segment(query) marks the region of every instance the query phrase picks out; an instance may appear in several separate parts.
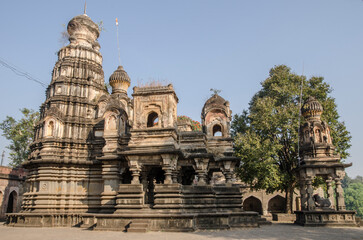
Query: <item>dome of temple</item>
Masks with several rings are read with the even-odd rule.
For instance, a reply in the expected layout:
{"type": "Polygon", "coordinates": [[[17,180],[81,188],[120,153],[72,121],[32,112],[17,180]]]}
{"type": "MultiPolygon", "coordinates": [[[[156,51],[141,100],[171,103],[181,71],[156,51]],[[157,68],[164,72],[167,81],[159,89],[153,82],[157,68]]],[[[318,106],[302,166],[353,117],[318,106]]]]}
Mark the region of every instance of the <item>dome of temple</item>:
{"type": "Polygon", "coordinates": [[[205,106],[208,105],[224,105],[225,102],[228,102],[226,100],[217,94],[214,94],[213,96],[206,101],[205,106]]]}
{"type": "Polygon", "coordinates": [[[115,70],[109,79],[109,82],[112,87],[113,94],[114,93],[119,92],[127,92],[127,89],[130,85],[131,80],[130,79],[127,73],[122,66],[118,66],[117,70],[115,70]]]}
{"type": "Polygon", "coordinates": [[[99,49],[99,45],[95,44],[100,34],[98,25],[91,20],[91,18],[84,14],[85,15],[80,15],[75,17],[70,20],[67,27],[67,31],[69,35],[69,40],[71,44],[72,45],[79,46],[77,45],[93,48],[99,49]]]}
{"type": "Polygon", "coordinates": [[[223,98],[217,94],[215,94],[207,100],[203,107],[202,112],[202,116],[208,112],[212,109],[218,108],[219,109],[223,109],[226,113],[228,112],[229,102],[227,101],[223,98]]]}
{"type": "Polygon", "coordinates": [[[316,118],[316,119],[320,119],[320,117],[323,112],[323,108],[319,101],[318,101],[313,97],[310,96],[307,100],[302,107],[301,112],[303,116],[307,119],[316,118]]]}
{"type": "Polygon", "coordinates": [[[97,38],[99,37],[99,28],[97,24],[92,21],[90,17],[84,14],[83,15],[79,15],[71,19],[68,24],[67,29],[68,32],[70,36],[71,36],[73,32],[77,30],[77,26],[78,27],[81,25],[85,27],[91,32],[95,34],[96,34],[97,38]]]}

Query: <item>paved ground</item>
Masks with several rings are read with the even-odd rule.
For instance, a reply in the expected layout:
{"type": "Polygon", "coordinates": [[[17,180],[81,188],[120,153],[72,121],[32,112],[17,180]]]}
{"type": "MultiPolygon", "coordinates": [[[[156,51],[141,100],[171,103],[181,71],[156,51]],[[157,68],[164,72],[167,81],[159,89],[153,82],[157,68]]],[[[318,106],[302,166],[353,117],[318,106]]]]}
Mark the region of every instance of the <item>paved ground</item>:
{"type": "Polygon", "coordinates": [[[225,239],[229,240],[236,239],[266,239],[270,240],[279,239],[289,239],[306,240],[310,239],[345,240],[350,239],[363,240],[363,228],[316,228],[302,227],[290,224],[274,224],[269,226],[263,226],[259,228],[249,229],[210,231],[202,231],[190,233],[151,232],[145,233],[135,233],[111,232],[92,231],[75,228],[16,228],[0,225],[0,239],[3,240],[88,240],[118,239],[127,240],[199,240],[209,239],[218,240],[225,239]]]}

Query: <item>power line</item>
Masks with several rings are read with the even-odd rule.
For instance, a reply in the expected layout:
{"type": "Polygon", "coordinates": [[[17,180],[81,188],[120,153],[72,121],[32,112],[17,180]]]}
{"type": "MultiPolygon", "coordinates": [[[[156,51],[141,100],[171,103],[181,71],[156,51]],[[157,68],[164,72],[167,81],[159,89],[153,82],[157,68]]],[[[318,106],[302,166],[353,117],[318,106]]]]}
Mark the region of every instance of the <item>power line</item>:
{"type": "Polygon", "coordinates": [[[33,77],[28,73],[19,69],[19,67],[16,67],[16,66],[5,61],[4,59],[0,58],[0,64],[5,67],[9,69],[15,73],[16,75],[27,78],[27,79],[37,83],[41,85],[42,87],[47,88],[47,84],[44,83],[37,79],[33,77]]]}

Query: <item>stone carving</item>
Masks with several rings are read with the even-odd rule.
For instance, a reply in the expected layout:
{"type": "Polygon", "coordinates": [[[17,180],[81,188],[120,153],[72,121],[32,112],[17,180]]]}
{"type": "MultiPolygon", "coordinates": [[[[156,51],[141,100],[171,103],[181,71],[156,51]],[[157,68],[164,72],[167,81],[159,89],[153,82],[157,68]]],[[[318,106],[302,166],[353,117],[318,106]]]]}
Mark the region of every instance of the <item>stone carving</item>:
{"type": "Polygon", "coordinates": [[[325,208],[329,208],[331,205],[331,201],[329,199],[320,197],[320,195],[319,194],[315,194],[314,196],[313,194],[313,199],[316,207],[325,208]]]}

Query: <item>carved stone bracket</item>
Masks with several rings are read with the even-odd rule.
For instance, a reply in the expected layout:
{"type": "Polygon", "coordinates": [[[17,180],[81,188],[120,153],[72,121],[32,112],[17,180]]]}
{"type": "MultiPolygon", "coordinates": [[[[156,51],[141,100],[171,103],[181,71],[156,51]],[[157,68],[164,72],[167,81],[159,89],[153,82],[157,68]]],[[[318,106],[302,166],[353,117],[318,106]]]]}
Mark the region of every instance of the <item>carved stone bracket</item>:
{"type": "Polygon", "coordinates": [[[178,156],[173,154],[163,154],[161,155],[162,159],[162,169],[163,169],[165,173],[165,177],[164,184],[171,184],[176,180],[175,173],[177,165],[178,156]],[[173,178],[172,176],[173,174],[173,178]]]}
{"type": "Polygon", "coordinates": [[[198,185],[205,185],[207,182],[207,175],[209,160],[209,158],[195,158],[194,160],[196,164],[195,166],[195,170],[198,176],[198,185]]]}

